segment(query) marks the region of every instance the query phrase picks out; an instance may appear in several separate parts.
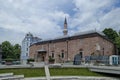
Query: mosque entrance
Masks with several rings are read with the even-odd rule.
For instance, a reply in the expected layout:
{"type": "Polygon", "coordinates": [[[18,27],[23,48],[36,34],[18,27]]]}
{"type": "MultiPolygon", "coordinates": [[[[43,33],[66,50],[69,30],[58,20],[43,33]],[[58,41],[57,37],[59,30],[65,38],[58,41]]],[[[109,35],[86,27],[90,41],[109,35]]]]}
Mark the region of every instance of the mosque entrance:
{"type": "Polygon", "coordinates": [[[43,49],[41,49],[37,51],[37,62],[45,62],[46,55],[47,51],[43,49]]]}
{"type": "Polygon", "coordinates": [[[38,57],[39,62],[44,62],[45,61],[46,53],[38,53],[39,56],[38,57]]]}

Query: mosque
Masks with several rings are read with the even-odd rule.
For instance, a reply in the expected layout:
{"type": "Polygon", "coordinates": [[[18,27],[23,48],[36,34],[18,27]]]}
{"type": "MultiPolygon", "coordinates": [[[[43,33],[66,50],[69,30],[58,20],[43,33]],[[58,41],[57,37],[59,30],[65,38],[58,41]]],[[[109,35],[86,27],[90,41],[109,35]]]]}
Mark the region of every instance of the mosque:
{"type": "Polygon", "coordinates": [[[62,37],[58,37],[53,39],[46,40],[42,40],[39,42],[35,43],[31,45],[30,44],[29,58],[35,59],[36,62],[49,62],[49,58],[51,58],[55,60],[55,63],[58,63],[62,61],[63,62],[72,61],[81,60],[85,60],[85,57],[88,56],[95,54],[96,55],[109,56],[115,54],[115,45],[101,32],[99,32],[95,30],[94,31],[80,32],[70,36],[69,37],[68,32],[67,20],[65,17],[64,25],[63,34],[64,34],[62,37]]]}

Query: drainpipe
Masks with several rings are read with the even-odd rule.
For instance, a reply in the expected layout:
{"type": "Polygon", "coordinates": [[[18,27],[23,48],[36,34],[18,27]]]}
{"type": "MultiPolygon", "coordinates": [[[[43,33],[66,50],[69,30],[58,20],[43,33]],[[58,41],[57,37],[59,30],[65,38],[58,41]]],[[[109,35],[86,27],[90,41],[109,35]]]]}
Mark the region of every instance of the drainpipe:
{"type": "Polygon", "coordinates": [[[67,62],[68,60],[68,39],[67,41],[67,62]]]}

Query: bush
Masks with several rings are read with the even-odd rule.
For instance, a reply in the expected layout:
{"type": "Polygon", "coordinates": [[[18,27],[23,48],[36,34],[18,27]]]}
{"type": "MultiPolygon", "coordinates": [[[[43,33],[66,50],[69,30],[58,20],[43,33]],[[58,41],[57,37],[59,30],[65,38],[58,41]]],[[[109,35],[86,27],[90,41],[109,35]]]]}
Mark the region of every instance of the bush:
{"type": "Polygon", "coordinates": [[[11,58],[7,58],[5,59],[4,60],[4,61],[9,62],[11,62],[15,60],[11,58]]]}
{"type": "Polygon", "coordinates": [[[50,63],[54,63],[55,59],[50,56],[49,57],[49,61],[50,63]]]}
{"type": "Polygon", "coordinates": [[[27,63],[34,62],[35,60],[31,58],[29,59],[27,59],[27,63]]]}

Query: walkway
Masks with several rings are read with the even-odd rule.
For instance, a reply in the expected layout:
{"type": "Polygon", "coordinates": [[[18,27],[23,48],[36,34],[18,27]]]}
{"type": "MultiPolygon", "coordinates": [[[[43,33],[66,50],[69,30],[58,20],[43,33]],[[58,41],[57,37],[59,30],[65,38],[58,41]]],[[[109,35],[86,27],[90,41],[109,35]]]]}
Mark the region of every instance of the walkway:
{"type": "Polygon", "coordinates": [[[96,72],[106,73],[115,74],[119,74],[120,76],[120,66],[91,66],[90,65],[89,70],[96,72]]]}

